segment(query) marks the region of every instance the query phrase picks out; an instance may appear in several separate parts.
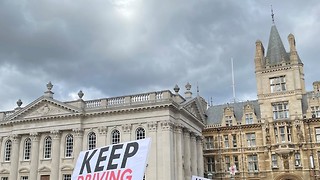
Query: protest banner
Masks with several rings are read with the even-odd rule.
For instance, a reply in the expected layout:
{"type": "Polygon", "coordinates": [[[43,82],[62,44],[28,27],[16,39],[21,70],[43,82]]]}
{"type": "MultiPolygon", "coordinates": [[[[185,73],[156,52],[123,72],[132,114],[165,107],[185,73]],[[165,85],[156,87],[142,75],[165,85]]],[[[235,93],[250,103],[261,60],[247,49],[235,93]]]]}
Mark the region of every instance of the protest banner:
{"type": "Polygon", "coordinates": [[[146,166],[147,158],[148,153],[150,144],[150,138],[140,140],[111,145],[91,150],[85,151],[80,152],[79,156],[76,163],[72,176],[71,180],[142,180],[144,175],[146,166]]]}

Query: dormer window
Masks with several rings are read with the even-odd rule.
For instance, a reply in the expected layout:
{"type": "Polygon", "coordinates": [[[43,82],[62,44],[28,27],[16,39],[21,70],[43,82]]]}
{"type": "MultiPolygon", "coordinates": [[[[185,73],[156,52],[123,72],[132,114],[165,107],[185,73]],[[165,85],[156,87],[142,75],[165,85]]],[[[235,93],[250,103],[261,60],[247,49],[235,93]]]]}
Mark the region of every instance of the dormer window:
{"type": "Polygon", "coordinates": [[[227,126],[232,126],[232,116],[225,116],[226,127],[227,126]]]}
{"type": "Polygon", "coordinates": [[[284,91],[286,91],[286,81],[285,76],[278,76],[280,77],[276,77],[270,78],[270,83],[271,93],[279,92],[284,91]]]}
{"type": "Polygon", "coordinates": [[[252,113],[249,113],[245,114],[245,124],[253,124],[253,114],[252,113]]]}

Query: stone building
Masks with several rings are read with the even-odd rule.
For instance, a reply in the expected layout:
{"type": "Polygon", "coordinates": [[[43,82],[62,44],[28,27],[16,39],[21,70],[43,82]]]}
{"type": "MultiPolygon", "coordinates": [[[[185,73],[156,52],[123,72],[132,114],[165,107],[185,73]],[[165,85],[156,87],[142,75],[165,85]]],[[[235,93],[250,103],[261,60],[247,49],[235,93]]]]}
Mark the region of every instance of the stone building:
{"type": "Polygon", "coordinates": [[[192,98],[191,86],[188,82],[186,86],[185,98],[179,94],[179,86],[174,88],[175,94],[167,90],[134,95],[84,101],[82,98],[84,94],[80,91],[78,100],[65,102],[53,98],[52,84],[48,83],[46,93],[23,108],[22,101],[18,99],[17,106],[13,111],[0,112],[0,180],[70,180],[77,157],[80,151],[108,145],[147,137],[151,137],[151,145],[146,170],[145,179],[154,180],[189,180],[192,175],[203,175],[202,130],[205,125],[205,111],[208,104],[199,96],[192,98]]]}
{"type": "Polygon", "coordinates": [[[295,38],[291,33],[288,37],[289,45],[289,52],[286,51],[276,27],[274,23],[271,28],[268,48],[266,52],[261,41],[256,41],[256,50],[254,59],[257,88],[257,100],[244,102],[234,102],[229,104],[215,105],[208,108],[207,112],[207,125],[203,132],[205,139],[204,147],[205,171],[205,175],[214,179],[230,179],[230,177],[237,179],[255,179],[294,180],[317,179],[319,175],[320,157],[320,82],[314,82],[314,87],[313,91],[307,92],[305,88],[303,64],[297,52],[295,38]],[[230,171],[230,167],[235,165],[237,169],[236,175],[231,175],[230,171]]]}

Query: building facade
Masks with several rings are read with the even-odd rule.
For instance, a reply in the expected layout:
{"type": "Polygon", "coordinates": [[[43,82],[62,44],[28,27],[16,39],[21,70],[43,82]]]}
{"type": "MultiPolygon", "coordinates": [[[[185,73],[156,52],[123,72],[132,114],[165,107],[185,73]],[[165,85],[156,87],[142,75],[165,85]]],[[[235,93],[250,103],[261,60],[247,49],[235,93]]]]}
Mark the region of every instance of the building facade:
{"type": "Polygon", "coordinates": [[[175,93],[168,91],[163,91],[86,101],[82,99],[84,93],[80,91],[78,100],[65,102],[54,99],[52,89],[52,83],[47,84],[48,90],[40,97],[23,108],[21,100],[17,102],[17,108],[12,111],[0,112],[0,180],[70,180],[73,169],[80,151],[118,143],[150,137],[151,143],[146,170],[145,179],[156,180],[189,180],[192,175],[203,175],[202,130],[205,125],[205,118],[206,102],[199,96],[192,98],[191,85],[186,86],[185,98],[179,95],[179,87],[174,87],[175,93]]]}
{"type": "Polygon", "coordinates": [[[211,106],[207,111],[208,120],[208,124],[203,132],[205,139],[204,147],[205,171],[205,175],[214,179],[227,179],[231,178],[240,179],[258,179],[293,180],[318,179],[320,163],[320,91],[319,93],[320,82],[313,82],[314,89],[308,93],[305,88],[303,64],[297,52],[295,38],[291,33],[288,37],[290,49],[288,53],[284,47],[276,26],[272,24],[267,52],[260,40],[256,41],[256,50],[254,59],[257,88],[257,100],[244,102],[235,102],[228,104],[211,106]],[[236,167],[237,172],[232,175],[230,167],[236,167]]]}

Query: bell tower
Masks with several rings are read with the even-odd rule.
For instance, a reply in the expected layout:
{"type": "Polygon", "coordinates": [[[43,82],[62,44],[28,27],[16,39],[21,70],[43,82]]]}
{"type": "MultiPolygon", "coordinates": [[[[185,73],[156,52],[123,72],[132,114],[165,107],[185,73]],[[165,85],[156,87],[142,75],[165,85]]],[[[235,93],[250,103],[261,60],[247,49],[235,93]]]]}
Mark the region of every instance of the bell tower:
{"type": "Polygon", "coordinates": [[[303,67],[303,63],[301,61],[297,52],[295,38],[293,34],[289,34],[288,39],[291,51],[287,52],[282,42],[273,18],[274,14],[272,12],[272,24],[269,39],[268,48],[266,54],[262,42],[259,40],[256,41],[256,48],[254,61],[255,63],[255,72],[256,76],[258,100],[260,105],[262,120],[270,122],[286,120],[284,121],[293,120],[297,118],[302,119],[303,114],[302,103],[302,96],[306,94],[305,87],[303,67]]]}

